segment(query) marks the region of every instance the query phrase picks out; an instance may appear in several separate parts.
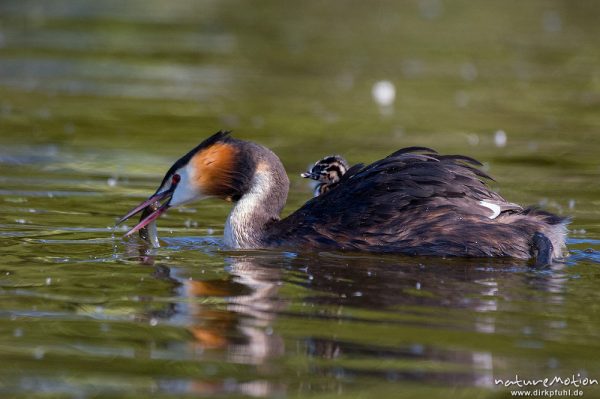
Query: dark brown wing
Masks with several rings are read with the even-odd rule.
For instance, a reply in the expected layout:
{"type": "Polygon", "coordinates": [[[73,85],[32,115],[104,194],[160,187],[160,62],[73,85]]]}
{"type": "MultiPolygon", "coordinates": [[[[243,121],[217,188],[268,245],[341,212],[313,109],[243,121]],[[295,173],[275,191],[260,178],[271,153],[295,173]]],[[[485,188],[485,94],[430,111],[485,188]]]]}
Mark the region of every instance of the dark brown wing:
{"type": "MultiPolygon", "coordinates": [[[[465,253],[465,242],[474,241],[486,234],[468,230],[475,222],[480,228],[491,224],[501,212],[521,211],[520,206],[508,202],[488,187],[484,182],[489,176],[473,166],[481,164],[471,158],[460,156],[443,156],[421,147],[400,150],[385,158],[365,167],[352,168],[335,188],[309,201],[300,209],[272,226],[273,234],[267,238],[269,245],[293,243],[297,246],[366,250],[380,252],[399,252],[403,253],[489,256],[495,254],[479,253],[475,245],[472,253],[465,253]]],[[[509,229],[498,236],[515,234],[509,229]]]]}

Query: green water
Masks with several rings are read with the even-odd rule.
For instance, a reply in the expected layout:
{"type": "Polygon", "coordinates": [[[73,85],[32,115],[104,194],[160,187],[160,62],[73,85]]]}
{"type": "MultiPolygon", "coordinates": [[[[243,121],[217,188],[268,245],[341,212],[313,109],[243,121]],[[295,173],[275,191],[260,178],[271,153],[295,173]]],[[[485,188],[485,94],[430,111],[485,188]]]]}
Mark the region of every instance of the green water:
{"type": "MultiPolygon", "coordinates": [[[[592,1],[454,1],[300,2],[3,0],[0,7],[0,397],[108,397],[391,397],[510,397],[510,390],[493,384],[495,378],[537,378],[578,375],[600,379],[600,111],[600,3],[592,1]],[[211,201],[169,213],[158,222],[162,248],[148,252],[136,240],[122,240],[123,230],[111,233],[115,220],[153,191],[170,164],[218,129],[232,129],[236,137],[260,142],[279,154],[292,180],[286,214],[310,198],[311,188],[298,174],[323,155],[342,152],[352,163],[373,161],[403,146],[426,145],[445,153],[462,153],[480,159],[496,180],[493,184],[507,199],[572,217],[568,261],[538,272],[519,262],[422,259],[332,253],[228,252],[219,248],[229,204],[211,201]],[[377,81],[391,81],[397,90],[393,106],[378,106],[370,92],[377,81]]],[[[581,388],[587,398],[600,394],[597,386],[581,388]]]]}

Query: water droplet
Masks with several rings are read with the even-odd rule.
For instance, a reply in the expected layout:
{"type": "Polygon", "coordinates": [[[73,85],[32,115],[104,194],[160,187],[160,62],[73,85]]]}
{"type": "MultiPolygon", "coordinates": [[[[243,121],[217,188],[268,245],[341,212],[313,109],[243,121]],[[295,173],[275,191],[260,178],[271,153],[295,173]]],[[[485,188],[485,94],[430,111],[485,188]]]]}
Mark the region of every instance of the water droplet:
{"type": "Polygon", "coordinates": [[[223,388],[225,391],[226,392],[234,392],[237,388],[237,383],[236,379],[232,378],[226,378],[223,382],[223,388]]]}
{"type": "Polygon", "coordinates": [[[41,119],[45,119],[46,120],[50,118],[52,116],[50,110],[44,107],[37,110],[36,115],[38,117],[41,119]]]}
{"type": "Polygon", "coordinates": [[[480,136],[475,133],[468,133],[467,136],[467,140],[468,144],[472,146],[476,146],[478,145],[480,140],[479,137],[480,136]]]}
{"type": "Polygon", "coordinates": [[[75,127],[73,123],[71,122],[69,122],[65,124],[63,128],[64,132],[68,134],[71,134],[75,132],[75,127]]]}
{"type": "Polygon", "coordinates": [[[464,108],[468,106],[470,98],[469,94],[462,90],[458,90],[455,94],[454,98],[456,106],[460,108],[464,108]]]}
{"type": "Polygon", "coordinates": [[[465,63],[461,65],[460,70],[460,74],[463,79],[467,81],[472,81],[476,79],[478,75],[478,71],[475,65],[471,63],[465,63]]]}
{"type": "Polygon", "coordinates": [[[52,281],[52,278],[51,277],[47,277],[45,281],[45,283],[47,286],[51,285],[52,281]]]}
{"type": "Polygon", "coordinates": [[[505,147],[507,143],[507,135],[505,131],[503,130],[497,130],[494,135],[494,142],[497,147],[505,147]]]}
{"type": "Polygon", "coordinates": [[[107,179],[107,184],[109,187],[113,187],[117,186],[118,181],[117,178],[113,177],[111,177],[107,179]]]}
{"type": "Polygon", "coordinates": [[[35,359],[39,360],[43,358],[45,354],[45,352],[43,348],[39,347],[34,350],[34,354],[33,354],[35,359]]]}
{"type": "Polygon", "coordinates": [[[556,33],[562,31],[562,20],[560,15],[558,12],[551,10],[544,12],[542,16],[542,23],[544,31],[550,33],[556,33]]]}
{"type": "Polygon", "coordinates": [[[421,16],[425,19],[432,20],[437,18],[442,15],[443,11],[443,3],[439,0],[420,0],[418,4],[421,16]]]}
{"type": "Polygon", "coordinates": [[[158,324],[158,320],[155,318],[151,318],[149,324],[152,326],[156,326],[158,324]]]}
{"type": "Polygon", "coordinates": [[[373,85],[372,90],[372,96],[375,102],[379,105],[384,107],[388,107],[392,105],[395,101],[396,91],[395,87],[393,83],[389,81],[378,81],[373,85]]]}
{"type": "Polygon", "coordinates": [[[414,344],[410,346],[410,352],[414,354],[423,354],[425,350],[424,346],[420,344],[414,344]]]}
{"type": "Polygon", "coordinates": [[[344,73],[339,75],[338,75],[335,80],[338,87],[343,90],[347,91],[351,89],[354,85],[354,77],[352,74],[348,73],[344,73]]]}
{"type": "Polygon", "coordinates": [[[415,59],[409,59],[402,62],[401,67],[403,75],[407,78],[413,78],[421,74],[424,69],[422,61],[415,59]]]}

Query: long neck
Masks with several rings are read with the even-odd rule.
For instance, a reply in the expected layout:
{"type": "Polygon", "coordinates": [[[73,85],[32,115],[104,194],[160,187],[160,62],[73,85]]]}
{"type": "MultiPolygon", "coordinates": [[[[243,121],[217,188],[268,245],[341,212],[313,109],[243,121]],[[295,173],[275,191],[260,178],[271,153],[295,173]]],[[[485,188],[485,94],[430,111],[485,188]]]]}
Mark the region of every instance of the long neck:
{"type": "Polygon", "coordinates": [[[285,204],[289,188],[289,180],[282,164],[275,154],[262,146],[252,145],[250,149],[254,160],[255,170],[248,189],[235,204],[226,221],[224,235],[225,244],[231,248],[242,249],[263,248],[263,239],[267,232],[269,223],[279,220],[281,212],[285,204]]]}

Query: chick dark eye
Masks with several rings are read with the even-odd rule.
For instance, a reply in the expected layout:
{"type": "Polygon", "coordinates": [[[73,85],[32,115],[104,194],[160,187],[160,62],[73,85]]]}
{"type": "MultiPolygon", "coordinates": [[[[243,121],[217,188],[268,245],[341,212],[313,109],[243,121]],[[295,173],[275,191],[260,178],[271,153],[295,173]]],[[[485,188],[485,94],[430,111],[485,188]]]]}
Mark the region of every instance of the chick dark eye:
{"type": "Polygon", "coordinates": [[[173,174],[172,180],[172,184],[175,185],[179,183],[181,179],[181,178],[179,174],[175,174],[174,176],[173,174]]]}

